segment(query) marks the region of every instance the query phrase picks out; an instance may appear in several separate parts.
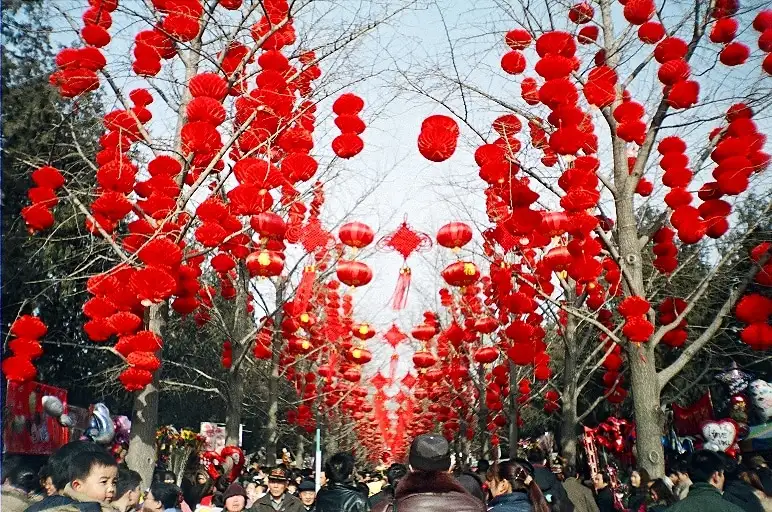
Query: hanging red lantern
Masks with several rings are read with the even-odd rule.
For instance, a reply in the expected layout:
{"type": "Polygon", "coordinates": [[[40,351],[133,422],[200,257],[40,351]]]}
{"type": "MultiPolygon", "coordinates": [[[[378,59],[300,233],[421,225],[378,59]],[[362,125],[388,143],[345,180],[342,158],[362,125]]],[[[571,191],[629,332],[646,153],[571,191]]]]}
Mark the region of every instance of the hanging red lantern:
{"type": "Polygon", "coordinates": [[[264,250],[252,252],[246,257],[246,265],[251,277],[259,276],[262,277],[274,277],[280,275],[284,267],[285,258],[279,251],[264,250]]]}
{"type": "Polygon", "coordinates": [[[426,342],[433,338],[437,333],[437,331],[435,327],[426,323],[421,323],[412,330],[411,333],[412,337],[420,341],[426,342]]]}
{"type": "Polygon", "coordinates": [[[451,222],[441,227],[437,234],[437,241],[439,245],[456,251],[471,241],[472,237],[472,229],[468,224],[461,222],[451,222]]]}
{"type": "Polygon", "coordinates": [[[266,211],[251,217],[250,224],[253,230],[263,237],[275,240],[283,240],[287,229],[287,225],[282,217],[275,213],[266,211]]]}
{"type": "Polygon", "coordinates": [[[428,117],[423,121],[418,139],[418,148],[420,153],[429,160],[435,162],[441,162],[451,157],[455,151],[459,134],[459,129],[456,121],[447,116],[441,115],[434,115],[428,117]]]}
{"type": "Polygon", "coordinates": [[[347,353],[351,361],[357,364],[365,364],[372,359],[372,354],[368,349],[358,347],[354,347],[347,353]]]}
{"type": "Polygon", "coordinates": [[[474,357],[475,362],[483,364],[489,364],[493,362],[497,359],[499,355],[499,351],[494,347],[484,347],[479,349],[475,352],[474,357]]]}
{"type": "Polygon", "coordinates": [[[471,285],[478,281],[480,277],[480,273],[475,263],[459,261],[448,265],[442,272],[443,279],[451,286],[463,287],[471,285]]]}
{"type": "Polygon", "coordinates": [[[339,281],[349,286],[355,287],[367,285],[371,281],[373,276],[372,271],[368,265],[362,262],[345,260],[340,260],[337,265],[336,274],[339,281]]]}
{"type": "Polygon", "coordinates": [[[425,350],[416,352],[413,356],[413,362],[416,367],[420,369],[428,368],[436,364],[437,360],[431,353],[425,350]]]}
{"type": "Polygon", "coordinates": [[[474,324],[474,330],[482,334],[489,334],[495,331],[499,326],[499,322],[494,317],[490,316],[486,316],[476,320],[474,324]]]}
{"type": "Polygon", "coordinates": [[[364,341],[373,338],[377,332],[367,323],[361,323],[363,324],[354,325],[351,330],[353,335],[359,339],[364,341]]]}
{"type": "Polygon", "coordinates": [[[339,230],[339,238],[342,243],[348,246],[356,249],[360,249],[369,245],[374,240],[374,231],[367,224],[355,221],[353,222],[349,222],[341,226],[339,230]]]}

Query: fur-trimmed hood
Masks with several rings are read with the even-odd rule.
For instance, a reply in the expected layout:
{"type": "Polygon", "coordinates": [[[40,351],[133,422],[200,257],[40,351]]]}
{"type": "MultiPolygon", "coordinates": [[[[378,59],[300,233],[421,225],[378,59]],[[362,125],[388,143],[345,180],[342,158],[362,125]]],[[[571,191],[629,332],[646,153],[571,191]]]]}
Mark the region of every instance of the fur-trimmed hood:
{"type": "Polygon", "coordinates": [[[408,473],[399,482],[395,492],[395,497],[399,499],[409,495],[423,493],[442,493],[455,492],[467,494],[466,490],[454,479],[452,475],[446,472],[433,472],[416,471],[408,473]]]}

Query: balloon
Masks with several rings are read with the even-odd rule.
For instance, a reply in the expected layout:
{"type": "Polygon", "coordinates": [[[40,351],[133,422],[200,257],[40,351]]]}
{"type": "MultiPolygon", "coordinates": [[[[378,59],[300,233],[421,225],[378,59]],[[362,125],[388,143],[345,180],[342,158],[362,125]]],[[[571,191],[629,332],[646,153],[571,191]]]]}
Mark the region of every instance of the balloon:
{"type": "Polygon", "coordinates": [[[731,362],[733,363],[723,372],[717,375],[716,378],[728,386],[730,394],[734,395],[742,392],[747,388],[751,380],[751,375],[740,370],[735,362],[731,362]]]}
{"type": "Polygon", "coordinates": [[[59,418],[64,412],[64,406],[60,399],[54,396],[46,395],[41,400],[44,411],[51,416],[55,418],[59,418]]]}
{"type": "Polygon", "coordinates": [[[761,423],[766,423],[772,416],[772,387],[768,382],[759,379],[750,383],[749,390],[753,405],[759,418],[761,423]]]}
{"type": "Polygon", "coordinates": [[[702,424],[702,433],[705,440],[705,447],[709,450],[708,446],[715,446],[717,451],[726,451],[734,445],[737,439],[738,433],[738,428],[736,422],[730,419],[724,419],[716,421],[707,421],[702,424]]]}
{"type": "Polygon", "coordinates": [[[67,414],[63,414],[58,418],[59,424],[63,426],[68,428],[74,426],[74,422],[71,417],[67,414]]]}
{"type": "Polygon", "coordinates": [[[221,451],[220,456],[224,459],[223,468],[230,481],[235,481],[241,474],[241,472],[245,464],[245,459],[244,454],[241,448],[237,446],[226,446],[221,451]]]}
{"type": "Polygon", "coordinates": [[[108,409],[104,403],[98,403],[93,406],[92,414],[88,428],[84,434],[98,444],[107,444],[111,442],[115,434],[114,424],[108,409]]]}
{"type": "Polygon", "coordinates": [[[129,439],[131,427],[131,423],[130,419],[126,416],[119,416],[114,419],[115,438],[114,441],[119,444],[125,444],[129,442],[129,439]]]}

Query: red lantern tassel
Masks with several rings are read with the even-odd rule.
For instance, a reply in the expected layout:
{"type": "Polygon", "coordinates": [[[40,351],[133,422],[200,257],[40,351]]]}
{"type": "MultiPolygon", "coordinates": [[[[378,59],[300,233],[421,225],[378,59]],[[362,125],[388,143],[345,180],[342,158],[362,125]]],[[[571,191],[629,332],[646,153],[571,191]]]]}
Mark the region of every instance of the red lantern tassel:
{"type": "Polygon", "coordinates": [[[306,312],[307,307],[311,297],[316,275],[314,266],[307,266],[304,270],[303,274],[296,291],[294,302],[295,311],[301,313],[306,312]]]}
{"type": "Polygon", "coordinates": [[[400,271],[400,273],[394,293],[391,300],[392,304],[392,309],[396,311],[404,309],[407,303],[407,298],[411,281],[411,271],[409,267],[405,266],[400,271]]]}

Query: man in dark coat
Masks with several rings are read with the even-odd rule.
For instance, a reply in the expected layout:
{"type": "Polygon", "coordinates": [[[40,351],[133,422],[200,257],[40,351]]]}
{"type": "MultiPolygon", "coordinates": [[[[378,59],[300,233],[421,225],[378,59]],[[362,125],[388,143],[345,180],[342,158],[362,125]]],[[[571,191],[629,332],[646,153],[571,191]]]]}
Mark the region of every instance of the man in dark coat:
{"type": "Polygon", "coordinates": [[[268,486],[269,492],[264,496],[255,502],[249,512],[305,512],[303,505],[299,499],[287,492],[289,477],[289,473],[286,467],[282,464],[272,469],[268,475],[268,486]]]}
{"type": "Polygon", "coordinates": [[[743,510],[722,497],[725,480],[723,462],[717,454],[709,450],[699,450],[692,454],[689,464],[689,475],[693,483],[686,498],[671,505],[667,512],[743,512],[743,510]]]}
{"type": "Polygon", "coordinates": [[[548,503],[558,501],[560,505],[560,512],[573,512],[573,505],[561,483],[547,465],[546,454],[539,448],[533,448],[528,454],[527,460],[534,466],[534,478],[548,503]]]}
{"type": "Polygon", "coordinates": [[[410,473],[403,477],[396,488],[394,500],[384,500],[372,512],[394,511],[399,512],[486,512],[485,506],[481,501],[467,493],[462,486],[458,484],[449,472],[451,468],[451,457],[449,444],[444,437],[431,434],[423,434],[416,437],[411,444],[409,455],[410,473]]]}
{"type": "Polygon", "coordinates": [[[747,512],[764,512],[764,508],[755,493],[754,488],[741,479],[739,475],[740,468],[736,460],[721,451],[716,454],[722,459],[724,467],[725,481],[723,491],[723,495],[724,499],[736,505],[747,512]]]}
{"type": "Polygon", "coordinates": [[[354,468],[354,458],[350,453],[342,452],[332,456],[325,464],[325,473],[328,479],[327,485],[318,492],[316,499],[316,512],[368,512],[370,508],[366,486],[359,487],[352,479],[354,468]]]}

